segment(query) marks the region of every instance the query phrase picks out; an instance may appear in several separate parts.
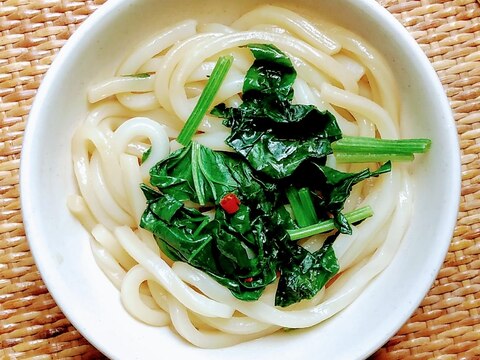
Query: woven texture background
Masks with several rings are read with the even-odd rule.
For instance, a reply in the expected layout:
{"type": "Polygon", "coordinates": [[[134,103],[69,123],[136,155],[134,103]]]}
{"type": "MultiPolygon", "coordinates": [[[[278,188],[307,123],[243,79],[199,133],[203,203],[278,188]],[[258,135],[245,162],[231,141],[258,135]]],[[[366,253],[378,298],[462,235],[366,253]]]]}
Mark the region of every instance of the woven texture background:
{"type": "MultiPolygon", "coordinates": [[[[29,250],[23,227],[19,199],[19,163],[23,133],[32,101],[44,75],[56,54],[81,22],[105,1],[9,0],[0,2],[0,257],[0,359],[103,359],[102,355],[87,342],[72,326],[53,301],[41,279],[29,250]]],[[[462,152],[462,196],[458,222],[447,257],[435,283],[419,308],[397,334],[374,355],[371,359],[480,359],[480,85],[480,0],[377,0],[384,6],[406,27],[428,56],[439,76],[449,97],[456,121],[462,152]]]]}

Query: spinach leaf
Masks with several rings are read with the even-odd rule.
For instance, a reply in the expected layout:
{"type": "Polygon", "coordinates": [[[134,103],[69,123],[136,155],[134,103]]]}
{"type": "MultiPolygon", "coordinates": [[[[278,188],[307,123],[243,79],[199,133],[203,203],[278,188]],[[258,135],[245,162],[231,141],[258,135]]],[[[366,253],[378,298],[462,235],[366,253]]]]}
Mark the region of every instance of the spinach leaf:
{"type": "Polygon", "coordinates": [[[347,173],[336,170],[330,167],[313,163],[317,170],[314,176],[318,174],[319,178],[320,190],[323,196],[326,200],[326,206],[330,211],[341,210],[351,191],[354,185],[370,177],[376,177],[384,173],[391,171],[391,162],[387,162],[378,169],[374,171],[370,171],[368,168],[356,173],[347,173]]]}
{"type": "Polygon", "coordinates": [[[311,188],[312,194],[316,194],[313,198],[318,214],[323,214],[323,219],[325,220],[332,216],[336,227],[341,233],[352,234],[351,226],[342,212],[345,202],[348,198],[354,185],[370,177],[377,177],[380,175],[391,171],[391,162],[388,161],[376,170],[371,172],[368,168],[356,173],[348,173],[339,171],[327,166],[314,162],[310,162],[301,167],[289,180],[299,188],[304,187],[311,188]]]}
{"type": "Polygon", "coordinates": [[[249,301],[258,299],[267,285],[277,279],[277,271],[281,271],[282,277],[278,288],[276,302],[282,306],[313,296],[330,277],[324,258],[326,250],[312,254],[290,240],[286,230],[297,227],[283,205],[283,198],[278,195],[278,188],[267,181],[260,180],[246,162],[234,154],[215,152],[198,144],[193,144],[172,154],[170,158],[156,165],[151,172],[152,184],[158,184],[157,191],[143,184],[142,189],[147,200],[147,207],[141,219],[141,227],[152,232],[161,250],[174,261],[184,261],[212,276],[215,280],[228,288],[239,299],[249,301]],[[237,192],[242,200],[237,213],[229,214],[217,205],[213,219],[196,209],[185,206],[184,200],[194,201],[198,198],[195,186],[201,187],[200,192],[206,194],[205,199],[218,204],[214,194],[221,194],[231,191],[237,192]],[[202,177],[197,186],[194,181],[196,161],[201,161],[204,167],[202,177]],[[206,165],[212,158],[216,161],[215,165],[206,165]],[[221,175],[211,173],[223,169],[221,175]],[[192,151],[203,155],[193,156],[192,151]],[[186,159],[193,159],[188,165],[186,159]]]}
{"type": "Polygon", "coordinates": [[[226,143],[233,148],[247,160],[254,169],[263,172],[276,180],[290,176],[302,163],[311,159],[323,159],[332,152],[330,143],[341,138],[341,131],[334,116],[327,111],[322,112],[312,105],[292,104],[293,94],[293,84],[296,78],[296,72],[289,58],[273,45],[254,45],[248,46],[256,59],[246,75],[243,88],[243,103],[237,108],[228,108],[223,104],[216,106],[212,111],[213,115],[224,118],[224,125],[231,127],[231,135],[227,138],[226,143]]]}
{"type": "Polygon", "coordinates": [[[292,242],[283,229],[292,229],[296,227],[284,207],[283,207],[272,216],[272,221],[276,224],[280,224],[282,228],[272,228],[273,234],[267,233],[268,236],[277,239],[276,244],[268,250],[278,262],[277,269],[279,269],[280,275],[275,300],[275,305],[284,307],[300,301],[304,299],[309,299],[316,295],[325,285],[339,270],[339,265],[332,246],[335,239],[336,235],[329,238],[321,249],[313,253],[310,252],[295,242],[292,242]]]}
{"type": "Polygon", "coordinates": [[[267,239],[267,234],[271,234],[272,225],[270,218],[264,215],[252,216],[252,212],[257,212],[242,204],[239,211],[233,215],[229,215],[218,206],[215,211],[215,216],[213,220],[196,209],[186,207],[184,203],[167,194],[157,192],[145,186],[141,186],[148,200],[147,207],[142,217],[140,226],[152,232],[161,250],[170,258],[175,261],[183,261],[210,274],[214,279],[231,290],[234,295],[240,299],[249,301],[258,299],[265,287],[276,279],[277,259],[271,256],[272,252],[267,251],[263,248],[270,241],[274,243],[275,239],[267,239]]]}
{"type": "MultiPolygon", "coordinates": [[[[226,143],[236,150],[235,154],[214,151],[194,142],[175,152],[152,168],[150,182],[153,188],[141,186],[148,203],[139,225],[153,233],[161,251],[174,261],[184,261],[204,271],[242,300],[249,301],[258,299],[267,285],[272,283],[280,275],[275,301],[275,305],[286,306],[313,297],[340,270],[332,245],[336,235],[328,239],[320,250],[311,253],[289,238],[288,231],[298,227],[284,207],[288,202],[287,189],[308,194],[310,217],[309,223],[333,217],[334,223],[340,233],[351,233],[350,225],[342,212],[344,204],[355,184],[370,177],[390,171],[392,165],[388,162],[375,171],[366,170],[356,173],[344,173],[326,166],[326,156],[332,153],[331,143],[341,138],[342,134],[334,116],[327,111],[319,111],[315,106],[293,104],[293,84],[296,78],[296,72],[290,59],[273,45],[248,45],[256,60],[246,74],[243,89],[243,103],[237,108],[227,108],[223,103],[212,109],[212,114],[224,118],[224,124],[232,129],[226,143]],[[226,196],[235,195],[239,202],[232,214],[222,208],[221,200],[226,196]],[[211,208],[209,216],[200,210],[211,208]],[[190,209],[186,204],[198,204],[190,209]]],[[[296,213],[304,211],[303,206],[297,206],[296,213]]]]}
{"type": "Polygon", "coordinates": [[[304,299],[310,299],[316,295],[339,270],[339,265],[333,249],[331,241],[328,241],[321,249],[314,253],[311,253],[301,247],[297,247],[292,255],[290,264],[286,264],[282,271],[276,296],[276,305],[285,307],[298,302],[304,299]]]}
{"type": "Polygon", "coordinates": [[[173,153],[166,159],[156,164],[150,171],[150,183],[159,189],[162,193],[171,195],[181,201],[190,200],[201,205],[217,204],[224,195],[242,189],[241,193],[246,195],[244,197],[261,199],[265,196],[263,188],[273,190],[277,187],[273,184],[262,181],[258,176],[254,175],[247,163],[240,161],[238,157],[226,155],[226,153],[213,151],[193,141],[190,145],[173,153]]]}
{"type": "Polygon", "coordinates": [[[214,255],[211,247],[212,235],[201,231],[210,222],[209,218],[197,210],[192,208],[186,208],[182,202],[167,194],[161,194],[150,189],[143,185],[142,189],[147,198],[147,207],[141,219],[140,226],[145,229],[153,233],[161,250],[173,260],[181,260],[187,262],[193,266],[202,268],[207,271],[215,271],[214,255]]]}
{"type": "MultiPolygon", "coordinates": [[[[273,234],[272,229],[280,226],[272,223],[272,215],[280,200],[276,186],[256,175],[248,164],[235,154],[216,152],[193,141],[189,146],[172,153],[170,157],[156,164],[150,171],[151,183],[158,191],[144,185],[142,189],[147,200],[147,208],[142,217],[140,226],[153,233],[161,250],[173,260],[186,262],[205,271],[231,290],[234,295],[244,300],[253,300],[259,297],[265,286],[274,281],[276,277],[277,260],[263,248],[270,241],[268,236],[273,234]],[[201,204],[218,204],[224,195],[231,192],[237,193],[241,203],[238,211],[231,215],[225,212],[221,206],[216,206],[213,220],[196,209],[185,207],[186,200],[201,204]]],[[[285,230],[281,227],[282,235],[285,236],[285,230]]]]}
{"type": "Polygon", "coordinates": [[[248,71],[245,78],[243,88],[243,101],[255,100],[259,97],[270,97],[278,92],[279,98],[291,100],[293,97],[292,85],[296,77],[296,72],[291,61],[286,55],[273,45],[255,44],[250,44],[248,47],[255,57],[255,61],[248,71]]]}

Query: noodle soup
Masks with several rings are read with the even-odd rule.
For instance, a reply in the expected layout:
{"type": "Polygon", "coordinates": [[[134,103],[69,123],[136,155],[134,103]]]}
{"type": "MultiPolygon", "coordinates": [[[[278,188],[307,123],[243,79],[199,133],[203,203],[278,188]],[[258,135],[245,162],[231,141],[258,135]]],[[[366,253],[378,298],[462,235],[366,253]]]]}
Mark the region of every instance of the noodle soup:
{"type": "MultiPolygon", "coordinates": [[[[229,5],[229,13],[211,3],[181,3],[175,11],[168,2],[158,13],[145,11],[151,4],[144,3],[129,10],[136,23],[123,22],[126,28],[112,27],[108,20],[101,24],[108,35],[101,36],[93,56],[86,50],[85,65],[77,61],[79,99],[69,90],[75,115],[85,113],[85,117],[75,125],[71,157],[62,159],[64,166],[73,162],[77,189],[70,185],[62,191],[62,205],[68,197],[68,207],[77,220],[64,222],[75,232],[75,245],[54,247],[57,259],[66,259],[77,270],[73,283],[78,285],[54,292],[68,311],[66,294],[82,291],[86,307],[66,313],[76,325],[88,320],[98,323],[103,317],[89,316],[87,309],[94,308],[108,320],[116,347],[102,347],[103,336],[80,325],[79,330],[89,335],[88,339],[112,356],[127,356],[124,333],[127,328],[133,343],[145,346],[142,356],[153,356],[156,341],[161,342],[167,354],[199,354],[195,348],[224,348],[219,352],[208,352],[208,358],[235,350],[244,355],[256,347],[254,339],[277,347],[266,346],[277,357],[289,349],[302,356],[309,352],[309,346],[297,347],[299,340],[322,344],[322,354],[344,357],[348,350],[341,347],[341,339],[325,340],[337,331],[364,340],[362,313],[370,320],[385,309],[377,301],[393,305],[397,287],[405,290],[403,279],[395,278],[393,291],[390,282],[381,281],[385,273],[390,277],[410,231],[426,234],[411,212],[425,202],[423,190],[431,188],[410,163],[394,164],[392,171],[359,183],[352,190],[342,210],[345,214],[368,204],[375,214],[359,224],[352,223],[352,235],[340,234],[331,245],[340,269],[315,295],[286,306],[276,306],[276,295],[283,273],[266,286],[256,301],[241,300],[228,288],[213,279],[212,275],[183,261],[176,261],[159,249],[159,237],[139,225],[147,205],[139,184],[151,187],[150,169],[183,149],[176,138],[198,102],[219,57],[233,55],[233,64],[193,139],[194,143],[230,155],[233,149],[226,142],[231,130],[223,125],[224,120],[209,113],[213,107],[222,103],[232,110],[242,105],[244,80],[256,57],[246,47],[253,44],[275,46],[292,62],[296,74],[291,105],[313,105],[319,111],[333,114],[344,136],[376,137],[386,139],[431,135],[434,144],[444,136],[440,128],[431,133],[432,122],[414,124],[408,117],[414,109],[419,111],[415,118],[430,119],[422,113],[433,109],[432,105],[419,109],[412,105],[412,98],[427,91],[405,91],[412,83],[399,77],[399,68],[390,69],[393,55],[404,65],[409,63],[401,52],[387,52],[376,34],[374,44],[382,50],[383,57],[358,35],[313,15],[321,12],[316,3],[305,2],[298,7],[285,3],[264,7],[261,2],[248,1],[229,5]],[[86,69],[94,63],[90,56],[98,58],[98,70],[86,69]],[[108,62],[102,55],[104,50],[116,54],[108,62]],[[372,305],[358,312],[362,299],[372,305]],[[415,125],[405,131],[404,123],[415,125]],[[93,257],[101,272],[93,266],[93,257]],[[382,292],[375,292],[380,283],[382,292]]],[[[371,329],[376,339],[357,352],[363,356],[380,344],[408,315],[420,298],[418,292],[407,300],[409,308],[394,325],[371,329]]],[[[351,9],[339,22],[347,26],[350,20],[358,32],[367,35],[379,8],[372,7],[372,15],[358,16],[364,10],[349,2],[351,9]]],[[[367,167],[374,173],[379,164],[339,164],[330,156],[326,164],[343,172],[356,173],[367,167]]],[[[311,253],[320,250],[326,241],[323,233],[294,242],[311,253]]],[[[431,264],[434,260],[423,260],[421,265],[412,261],[408,269],[402,267],[402,275],[431,264]]],[[[416,276],[409,276],[408,286],[426,291],[429,282],[422,279],[422,285],[414,286],[416,276]]],[[[430,166],[431,153],[416,160],[415,165],[430,166]]],[[[321,6],[328,14],[339,7],[326,1],[321,6]]],[[[194,203],[187,206],[202,211],[205,217],[212,208],[205,209],[194,203]]],[[[55,160],[62,152],[46,146],[55,160]]],[[[72,112],[59,102],[60,110],[72,116],[72,112]]],[[[444,154],[434,153],[436,160],[449,158],[444,154]]],[[[430,84],[428,88],[438,95],[440,89],[430,84]]],[[[445,178],[437,168],[434,178],[445,178]]],[[[48,233],[65,231],[62,225],[48,233]]],[[[407,250],[413,242],[406,241],[407,250]]],[[[356,350],[349,357],[356,358],[356,350]]]]}
{"type": "MultiPolygon", "coordinates": [[[[141,227],[147,200],[139,187],[142,182],[151,186],[150,169],[181,147],[178,134],[193,111],[220,56],[227,54],[233,58],[233,64],[191,141],[214,151],[233,152],[226,140],[231,133],[221,120],[210,113],[211,108],[222,103],[235,108],[245,103],[244,80],[253,62],[253,55],[246,46],[261,44],[274,47],[261,47],[262,57],[267,50],[285,53],[297,74],[291,90],[293,106],[314,105],[320,112],[309,121],[324,121],[320,115],[325,111],[334,116],[344,136],[395,139],[400,137],[398,91],[391,72],[382,57],[362,39],[344,29],[323,23],[316,25],[294,11],[279,6],[260,6],[246,13],[231,24],[201,23],[193,19],[182,21],[145,40],[121,63],[114,76],[92,86],[87,94],[93,109],[74,137],[72,146],[75,171],[80,194],[69,198],[69,208],[91,234],[93,255],[104,272],[120,291],[124,307],[132,316],[152,326],[172,325],[178,333],[194,345],[207,348],[225,347],[267,335],[285,328],[305,328],[321,323],[351,303],[368,283],[390,262],[402,238],[411,215],[412,191],[406,165],[397,163],[390,173],[353,186],[344,209],[347,213],[367,203],[373,210],[374,216],[359,225],[353,225],[350,233],[337,233],[331,247],[339,270],[335,279],[306,297],[279,307],[275,295],[282,283],[283,269],[278,267],[279,279],[270,281],[261,296],[251,301],[235,296],[202,270],[161,251],[163,238],[141,227]],[[148,150],[148,159],[141,160],[148,150]]],[[[328,233],[305,237],[298,243],[312,255],[325,245],[328,233]]],[[[336,164],[331,156],[327,161],[338,170],[359,171],[369,164],[336,164]]],[[[261,258],[268,256],[268,249],[256,254],[250,255],[261,258]]]]}

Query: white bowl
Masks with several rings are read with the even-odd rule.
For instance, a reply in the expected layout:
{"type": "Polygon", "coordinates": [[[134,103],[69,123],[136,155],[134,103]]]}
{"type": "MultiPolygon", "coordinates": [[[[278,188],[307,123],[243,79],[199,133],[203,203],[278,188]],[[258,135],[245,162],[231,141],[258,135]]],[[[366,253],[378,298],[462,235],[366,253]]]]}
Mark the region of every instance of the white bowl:
{"type": "Polygon", "coordinates": [[[30,115],[24,139],[21,167],[21,196],[24,223],[32,252],[44,281],[55,300],[73,325],[95,346],[110,358],[121,359],[183,358],[208,359],[243,359],[254,357],[261,359],[305,358],[309,355],[324,359],[362,359],[375,351],[397,331],[417,307],[436,277],[448,248],[456,220],[460,187],[460,163],[456,129],[444,91],[428,60],[406,30],[385,10],[373,0],[297,0],[294,5],[284,2],[287,7],[304,6],[318,10],[318,14],[341,14],[334,21],[364,37],[385,56],[397,78],[404,105],[404,135],[431,138],[433,143],[430,153],[417,162],[414,177],[416,192],[414,215],[400,249],[389,267],[375,279],[353,304],[330,320],[314,328],[284,333],[220,350],[201,350],[185,342],[166,328],[153,328],[134,320],[122,307],[118,292],[97,266],[92,255],[86,232],[67,210],[65,198],[75,190],[70,155],[71,135],[87,113],[86,87],[110,74],[128,51],[145,36],[177,21],[190,17],[206,20],[218,18],[227,23],[243,13],[242,8],[264,3],[258,0],[226,2],[216,7],[212,5],[215,1],[111,0],[90,17],[71,38],[58,56],[42,83],[30,115]]]}

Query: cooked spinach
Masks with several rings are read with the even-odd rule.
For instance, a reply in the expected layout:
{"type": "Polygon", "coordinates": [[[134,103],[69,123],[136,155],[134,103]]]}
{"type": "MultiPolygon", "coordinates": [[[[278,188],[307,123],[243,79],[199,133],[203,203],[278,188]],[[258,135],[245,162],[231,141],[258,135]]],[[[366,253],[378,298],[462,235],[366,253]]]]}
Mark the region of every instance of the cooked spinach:
{"type": "MultiPolygon", "coordinates": [[[[265,286],[276,279],[276,263],[275,259],[265,255],[263,249],[267,234],[263,217],[257,216],[252,219],[251,214],[251,209],[245,205],[241,205],[240,209],[234,216],[228,216],[220,207],[216,208],[213,220],[196,209],[186,207],[183,202],[178,201],[173,196],[156,193],[155,197],[149,196],[148,206],[142,218],[140,225],[153,233],[160,248],[167,256],[176,261],[183,261],[208,273],[220,283],[230,289],[234,295],[243,300],[257,300],[265,286]],[[247,283],[248,278],[256,279],[247,283]]],[[[144,191],[152,195],[152,190],[144,187],[144,191]]]]}
{"type": "Polygon", "coordinates": [[[228,108],[223,104],[218,105],[212,110],[212,114],[224,118],[224,125],[231,127],[231,135],[227,138],[226,143],[233,148],[246,159],[255,170],[262,172],[277,180],[289,176],[304,162],[313,159],[324,159],[327,155],[332,153],[331,142],[341,138],[341,131],[334,116],[327,111],[322,112],[312,105],[301,105],[292,103],[293,95],[293,84],[296,78],[296,72],[289,58],[273,45],[248,45],[256,59],[246,75],[243,88],[243,103],[237,108],[228,108]]]}
{"type": "Polygon", "coordinates": [[[316,162],[310,162],[303,165],[294,175],[291,180],[299,187],[306,187],[310,189],[315,196],[313,197],[317,210],[317,214],[324,214],[323,221],[332,215],[336,227],[341,233],[352,234],[351,227],[345,216],[342,212],[344,204],[348,198],[354,185],[370,177],[376,177],[384,173],[391,171],[391,162],[388,161],[375,171],[370,171],[368,168],[356,173],[345,173],[324,165],[321,165],[316,162]]]}
{"type": "Polygon", "coordinates": [[[284,198],[280,196],[277,186],[255,176],[248,163],[236,155],[213,151],[193,141],[188,147],[179,150],[151,169],[151,180],[156,189],[143,185],[142,189],[147,200],[147,208],[142,217],[140,226],[153,233],[161,250],[172,260],[186,262],[208,273],[220,283],[229,288],[236,297],[243,300],[257,300],[265,287],[277,279],[277,272],[283,273],[276,301],[278,305],[285,306],[311,296],[318,292],[320,282],[312,281],[319,273],[326,282],[336,272],[329,252],[325,250],[312,254],[290,240],[287,230],[297,228],[284,206],[284,198]],[[207,204],[217,204],[225,193],[236,193],[241,202],[239,209],[235,214],[228,214],[220,205],[213,208],[213,220],[198,209],[185,206],[185,201],[199,202],[197,191],[203,194],[207,204]],[[310,283],[310,291],[300,290],[299,285],[310,283]],[[200,175],[204,177],[195,184],[193,178],[200,175]],[[219,166],[224,171],[221,175],[211,175],[218,173],[219,166]],[[216,162],[208,161],[214,158],[216,162]]]}
{"type": "Polygon", "coordinates": [[[325,216],[333,216],[336,227],[343,233],[351,234],[351,227],[342,212],[343,205],[355,184],[369,177],[390,171],[390,165],[386,165],[375,172],[371,172],[367,169],[361,172],[352,174],[340,172],[325,165],[326,156],[332,153],[332,143],[342,138],[341,131],[334,116],[329,111],[321,112],[312,105],[297,105],[292,103],[294,93],[293,84],[296,78],[296,72],[290,59],[273,45],[252,44],[248,46],[256,60],[246,74],[243,89],[243,103],[237,108],[227,108],[223,103],[213,109],[212,114],[224,118],[224,125],[231,127],[231,133],[226,142],[247,160],[254,169],[274,179],[280,179],[286,183],[290,183],[296,188],[307,186],[314,193],[320,194],[317,199],[319,213],[325,216]],[[314,179],[307,184],[302,184],[308,179],[314,179]]]}
{"type": "Polygon", "coordinates": [[[162,193],[171,195],[181,201],[190,200],[203,206],[208,205],[218,204],[221,198],[228,193],[241,192],[241,197],[257,200],[260,207],[265,206],[261,203],[265,195],[265,190],[272,192],[277,188],[273,182],[262,181],[261,174],[255,174],[249,165],[234,155],[230,156],[225,153],[213,151],[193,141],[190,145],[174,152],[166,159],[156,164],[150,171],[150,183],[159,189],[162,193]]]}
{"type": "Polygon", "coordinates": [[[391,166],[389,162],[375,171],[366,170],[356,173],[344,173],[326,166],[326,156],[332,153],[332,143],[343,136],[333,115],[327,111],[323,112],[311,105],[292,104],[296,74],[290,59],[273,45],[248,45],[256,60],[246,74],[243,89],[243,103],[237,108],[227,108],[223,103],[213,109],[212,114],[224,118],[224,124],[232,129],[226,141],[236,153],[214,151],[195,142],[174,152],[166,159],[156,164],[150,171],[150,186],[141,185],[148,203],[139,225],[153,233],[161,251],[174,261],[184,261],[204,271],[230,290],[239,299],[249,301],[258,299],[267,285],[279,278],[275,305],[287,306],[316,295],[340,269],[332,245],[337,235],[331,236],[317,252],[310,252],[291,239],[289,232],[332,218],[338,232],[351,233],[350,225],[342,210],[353,186],[364,179],[390,171],[391,166]],[[285,206],[292,206],[295,220],[290,215],[285,206]]]}
{"type": "Polygon", "coordinates": [[[291,263],[286,265],[282,270],[276,295],[276,305],[287,306],[296,303],[303,299],[309,299],[316,295],[325,285],[339,270],[339,265],[330,240],[320,250],[312,253],[301,247],[297,247],[294,252],[290,254],[292,259],[291,263]]]}

